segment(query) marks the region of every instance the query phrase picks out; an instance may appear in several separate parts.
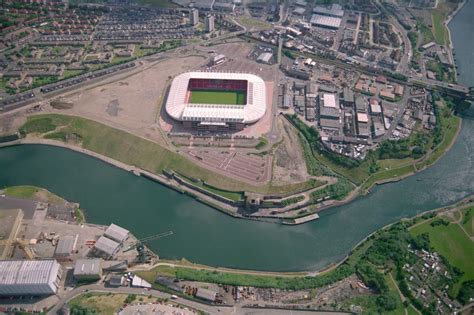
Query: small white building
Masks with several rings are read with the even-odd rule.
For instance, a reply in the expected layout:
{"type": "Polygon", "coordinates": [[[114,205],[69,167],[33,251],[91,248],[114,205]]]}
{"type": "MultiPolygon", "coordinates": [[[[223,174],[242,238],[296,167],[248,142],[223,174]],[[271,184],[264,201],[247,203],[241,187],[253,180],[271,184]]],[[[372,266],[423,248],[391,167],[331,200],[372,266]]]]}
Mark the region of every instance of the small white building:
{"type": "Polygon", "coordinates": [[[269,52],[264,52],[259,55],[257,59],[257,62],[268,64],[270,63],[273,56],[273,54],[269,52]]]}
{"type": "Polygon", "coordinates": [[[143,279],[138,276],[135,275],[132,280],[132,287],[145,288],[151,288],[152,286],[150,283],[143,279]]]}

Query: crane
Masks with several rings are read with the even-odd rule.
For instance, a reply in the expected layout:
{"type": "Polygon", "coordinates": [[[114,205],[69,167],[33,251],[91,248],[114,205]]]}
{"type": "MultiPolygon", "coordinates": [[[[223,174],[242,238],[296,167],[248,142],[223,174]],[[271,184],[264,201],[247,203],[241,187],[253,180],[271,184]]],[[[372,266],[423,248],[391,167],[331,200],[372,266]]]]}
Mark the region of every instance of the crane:
{"type": "Polygon", "coordinates": [[[22,239],[16,238],[18,239],[1,239],[0,242],[0,246],[9,246],[13,247],[17,246],[24,252],[27,259],[35,259],[36,255],[32,249],[28,245],[30,244],[28,240],[22,239]]]}
{"type": "Polygon", "coordinates": [[[162,233],[146,237],[138,240],[134,243],[133,243],[123,251],[124,253],[130,251],[134,249],[136,249],[138,253],[137,257],[140,262],[143,263],[146,261],[147,256],[147,252],[145,248],[145,246],[148,242],[166,237],[173,235],[173,231],[168,231],[162,233]]]}

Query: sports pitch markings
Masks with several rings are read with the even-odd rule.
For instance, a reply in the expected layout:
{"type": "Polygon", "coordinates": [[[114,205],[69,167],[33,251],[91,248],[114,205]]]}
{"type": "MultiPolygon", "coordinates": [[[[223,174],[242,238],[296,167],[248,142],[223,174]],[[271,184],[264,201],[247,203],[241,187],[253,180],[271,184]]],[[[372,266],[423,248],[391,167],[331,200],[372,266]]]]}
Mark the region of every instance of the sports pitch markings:
{"type": "Polygon", "coordinates": [[[213,104],[236,105],[245,105],[246,101],[246,93],[243,91],[227,91],[211,90],[213,91],[205,90],[193,90],[191,92],[190,103],[205,104],[213,104]]]}

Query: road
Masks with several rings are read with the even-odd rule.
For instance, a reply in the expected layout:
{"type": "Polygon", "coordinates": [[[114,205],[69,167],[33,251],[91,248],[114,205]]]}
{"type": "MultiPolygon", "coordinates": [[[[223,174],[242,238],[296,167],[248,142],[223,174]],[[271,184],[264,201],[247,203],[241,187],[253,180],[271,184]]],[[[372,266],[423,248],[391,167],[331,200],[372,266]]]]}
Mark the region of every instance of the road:
{"type": "Polygon", "coordinates": [[[383,11],[388,18],[389,22],[396,27],[396,28],[402,36],[403,43],[404,45],[404,49],[403,54],[399,63],[398,72],[404,73],[408,73],[409,69],[409,64],[411,60],[412,56],[412,47],[411,42],[408,37],[407,32],[395,17],[382,5],[381,5],[379,0],[376,0],[377,6],[379,10],[383,11]]]}
{"type": "MultiPolygon", "coordinates": [[[[145,289],[140,288],[122,287],[115,288],[111,287],[105,287],[104,284],[92,284],[79,287],[59,294],[60,301],[47,313],[50,314],[57,314],[58,311],[73,298],[87,291],[120,293],[129,294],[138,294],[151,295],[155,297],[171,299],[171,295],[154,289],[148,291],[145,289]]],[[[209,314],[231,314],[235,313],[235,308],[227,306],[217,306],[209,305],[188,300],[178,297],[175,301],[180,304],[188,307],[196,309],[209,314]]]]}

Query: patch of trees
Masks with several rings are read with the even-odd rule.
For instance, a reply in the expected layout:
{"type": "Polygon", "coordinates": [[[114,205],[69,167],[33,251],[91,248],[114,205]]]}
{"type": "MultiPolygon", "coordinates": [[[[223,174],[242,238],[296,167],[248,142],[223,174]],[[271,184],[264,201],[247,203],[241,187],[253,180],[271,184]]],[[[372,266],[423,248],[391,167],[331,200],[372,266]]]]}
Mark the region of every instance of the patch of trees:
{"type": "Polygon", "coordinates": [[[376,268],[367,261],[361,260],[356,266],[356,273],[365,284],[371,289],[379,293],[386,293],[388,290],[388,286],[382,274],[383,273],[378,272],[376,268]]]}
{"type": "Polygon", "coordinates": [[[395,310],[397,306],[397,302],[396,298],[391,295],[387,294],[383,295],[381,295],[376,298],[376,303],[380,310],[383,311],[390,311],[395,310]]]}
{"type": "Polygon", "coordinates": [[[386,265],[389,261],[393,262],[397,265],[403,265],[408,255],[408,245],[412,240],[411,236],[403,225],[394,225],[389,231],[382,233],[379,237],[374,240],[373,244],[366,252],[365,256],[366,260],[378,266],[386,265]]]}
{"type": "Polygon", "coordinates": [[[94,309],[85,307],[77,304],[73,304],[70,308],[70,314],[73,315],[93,315],[97,314],[96,310],[94,309]]]}
{"type": "Polygon", "coordinates": [[[469,300],[474,298],[474,280],[470,280],[462,283],[461,287],[457,296],[457,298],[461,303],[465,305],[471,302],[469,300]]]}

